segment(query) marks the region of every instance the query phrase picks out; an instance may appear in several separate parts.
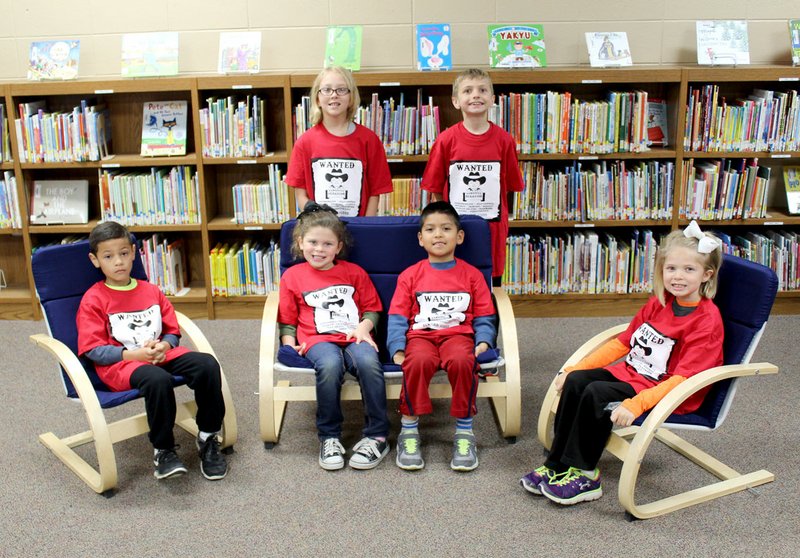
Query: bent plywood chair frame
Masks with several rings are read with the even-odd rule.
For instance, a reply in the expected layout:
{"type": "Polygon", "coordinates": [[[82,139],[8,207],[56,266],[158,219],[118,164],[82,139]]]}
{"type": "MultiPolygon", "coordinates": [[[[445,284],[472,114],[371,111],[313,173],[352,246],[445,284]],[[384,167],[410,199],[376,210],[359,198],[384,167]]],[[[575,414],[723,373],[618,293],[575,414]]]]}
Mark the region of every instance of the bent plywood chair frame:
{"type": "MultiPolygon", "coordinates": [[[[613,430],[606,446],[607,450],[623,462],[618,491],[619,500],[624,509],[636,518],[647,519],[749,488],[773,481],[775,476],[764,469],[746,474],[740,473],[675,434],[668,428],[680,428],[665,423],[675,409],[690,396],[703,388],[721,380],[778,373],[778,368],[770,363],[757,363],[719,366],[699,373],[678,385],[654,407],[641,425],[613,430]],[[636,504],[635,491],[641,464],[654,438],[714,475],[721,481],[645,504],[636,504]]],[[[559,395],[551,382],[541,409],[538,422],[538,437],[543,446],[549,450],[553,440],[552,427],[558,405],[559,395]]],[[[600,333],[581,346],[566,362],[564,366],[573,365],[608,340],[617,336],[627,328],[626,323],[600,333]]]]}
{"type": "MultiPolygon", "coordinates": [[[[39,435],[39,440],[44,445],[83,481],[97,493],[111,495],[118,484],[118,478],[114,444],[148,432],[148,427],[145,412],[110,423],[107,422],[94,388],[79,359],[64,343],[44,334],[35,334],[30,337],[32,342],[52,354],[58,361],[70,379],[86,414],[89,429],[81,433],[61,438],[50,432],[39,435]],[[95,467],[72,449],[93,442],[98,465],[95,467]]],[[[235,409],[227,381],[223,371],[222,376],[222,390],[227,412],[223,421],[222,448],[231,448],[238,438],[235,409]]],[[[210,344],[197,326],[183,314],[176,312],[179,324],[184,335],[197,350],[216,356],[210,344]]],[[[197,436],[197,428],[194,418],[196,411],[195,400],[178,403],[176,424],[193,435],[197,436]]]]}

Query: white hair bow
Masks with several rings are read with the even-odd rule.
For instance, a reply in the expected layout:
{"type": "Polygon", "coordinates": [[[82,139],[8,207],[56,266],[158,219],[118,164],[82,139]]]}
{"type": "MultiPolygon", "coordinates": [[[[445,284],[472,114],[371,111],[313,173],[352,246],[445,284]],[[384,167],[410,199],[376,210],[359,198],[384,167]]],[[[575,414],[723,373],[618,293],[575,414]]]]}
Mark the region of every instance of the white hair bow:
{"type": "Polygon", "coordinates": [[[688,226],[683,231],[684,236],[688,238],[694,238],[698,239],[698,253],[708,254],[712,252],[720,246],[720,241],[702,232],[696,220],[692,220],[688,226]]]}

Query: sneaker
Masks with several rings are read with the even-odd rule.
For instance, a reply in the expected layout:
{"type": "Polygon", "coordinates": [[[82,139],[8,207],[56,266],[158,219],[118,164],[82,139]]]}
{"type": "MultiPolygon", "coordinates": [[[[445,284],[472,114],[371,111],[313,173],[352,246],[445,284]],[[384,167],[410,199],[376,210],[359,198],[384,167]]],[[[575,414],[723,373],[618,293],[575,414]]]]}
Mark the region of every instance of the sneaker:
{"type": "Polygon", "coordinates": [[[203,443],[198,436],[196,442],[200,460],[200,467],[202,475],[209,480],[218,480],[224,478],[228,471],[228,466],[225,458],[220,451],[220,443],[217,435],[211,435],[203,443]]]}
{"type": "Polygon", "coordinates": [[[452,470],[466,472],[474,470],[479,465],[475,436],[470,433],[457,433],[454,438],[454,442],[453,457],[450,465],[452,470]]]}
{"type": "Polygon", "coordinates": [[[344,455],[345,451],[338,438],[327,438],[320,443],[319,465],[326,470],[337,470],[344,467],[344,455]]]}
{"type": "Polygon", "coordinates": [[[174,476],[178,476],[187,472],[187,468],[174,451],[177,447],[169,449],[160,449],[155,453],[153,462],[155,467],[154,476],[159,480],[174,476]]]}
{"type": "Polygon", "coordinates": [[[563,505],[572,505],[581,502],[599,499],[602,495],[599,470],[595,469],[591,476],[586,475],[580,469],[570,468],[565,474],[554,477],[549,482],[540,484],[541,493],[550,500],[563,505]]]}
{"type": "Polygon", "coordinates": [[[374,468],[380,464],[383,458],[387,455],[390,450],[390,445],[386,440],[380,441],[373,438],[363,437],[353,448],[353,454],[349,461],[350,467],[360,470],[368,470],[374,468]]]}
{"type": "Polygon", "coordinates": [[[408,432],[401,430],[397,443],[396,465],[400,468],[406,470],[418,470],[424,468],[424,462],[421,451],[421,442],[419,432],[415,430],[408,432]]]}
{"type": "Polygon", "coordinates": [[[547,483],[552,480],[556,475],[555,471],[543,465],[524,476],[519,481],[521,486],[527,491],[538,496],[542,494],[540,487],[541,482],[547,483]]]}

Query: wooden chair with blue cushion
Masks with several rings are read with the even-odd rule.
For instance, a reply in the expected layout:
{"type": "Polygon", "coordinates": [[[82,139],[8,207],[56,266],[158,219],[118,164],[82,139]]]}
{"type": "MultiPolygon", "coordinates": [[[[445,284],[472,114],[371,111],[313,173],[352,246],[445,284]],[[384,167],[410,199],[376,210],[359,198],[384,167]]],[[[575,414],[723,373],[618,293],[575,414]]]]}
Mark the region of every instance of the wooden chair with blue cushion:
{"type": "MultiPolygon", "coordinates": [[[[99,379],[90,360],[77,356],[77,336],[76,315],[82,297],[89,287],[104,277],[92,264],[88,258],[89,246],[88,240],[72,244],[47,246],[39,249],[32,255],[32,269],[37,292],[49,334],[33,334],[30,341],[54,355],[61,367],[61,379],[68,398],[82,403],[90,429],[81,433],[61,438],[50,432],[39,435],[39,440],[79,477],[96,492],[108,496],[112,495],[118,483],[114,444],[149,431],[145,413],[140,413],[111,423],[107,422],[103,410],[112,408],[141,397],[138,390],[113,392],[99,379]],[[97,463],[96,468],[72,449],[94,441],[97,463]]],[[[238,437],[235,410],[226,378],[222,373],[222,387],[227,413],[223,421],[222,446],[229,452],[238,437]]],[[[196,350],[214,355],[214,351],[198,327],[183,314],[176,312],[182,332],[182,343],[188,341],[196,350]]],[[[197,427],[194,420],[196,405],[194,399],[178,404],[176,424],[193,435],[197,436],[197,427]]],[[[131,275],[139,280],[148,280],[138,253],[131,275]]],[[[183,378],[176,378],[176,386],[184,383],[183,378]]]]}
{"type": "MultiPolygon", "coordinates": [[[[411,265],[427,257],[427,253],[418,245],[419,217],[360,217],[344,219],[354,242],[347,260],[359,265],[367,271],[379,294],[384,309],[376,334],[385,377],[389,380],[403,377],[400,367],[391,363],[385,347],[387,315],[398,275],[411,265]]],[[[278,361],[279,343],[277,332],[278,292],[272,292],[268,297],[263,312],[259,364],[259,408],[261,437],[268,449],[278,442],[287,404],[291,401],[316,401],[315,385],[292,385],[288,379],[277,380],[275,375],[315,374],[310,362],[278,361]]],[[[495,359],[480,364],[483,371],[498,375],[488,375],[478,388],[478,397],[490,399],[502,436],[513,442],[520,431],[521,407],[519,353],[513,310],[508,295],[498,287],[493,291],[498,317],[498,344],[501,348],[495,359]]],[[[491,290],[491,258],[489,228],[484,219],[465,215],[462,220],[466,240],[456,250],[456,256],[472,264],[482,272],[491,290]]],[[[292,237],[295,221],[283,223],[280,236],[281,258],[281,272],[298,262],[291,254],[292,237]]],[[[430,387],[431,398],[449,398],[452,394],[449,383],[434,383],[430,387]]],[[[359,400],[361,396],[357,382],[342,386],[341,400],[359,400]]],[[[399,399],[400,383],[389,381],[387,385],[387,398],[399,399]]]]}
{"type": "MultiPolygon", "coordinates": [[[[718,279],[718,292],[714,299],[721,313],[724,326],[724,365],[700,372],[677,386],[652,409],[637,419],[632,426],[613,430],[606,446],[608,451],[623,461],[618,490],[620,503],[631,516],[642,519],[654,517],[729,494],[773,481],[775,476],[764,469],[743,475],[675,434],[672,430],[690,430],[713,431],[722,425],[732,404],[738,378],[778,373],[777,367],[767,362],[749,363],[763,332],[777,292],[778,278],[769,268],[732,256],[724,256],[718,279]],[[635,490],[641,464],[654,438],[717,477],[720,481],[646,504],[636,504],[635,490]],[[708,385],[712,386],[697,412],[681,415],[671,413],[687,398],[708,385]]],[[[552,427],[559,398],[551,382],[540,412],[538,424],[538,437],[546,449],[552,442],[552,427]]],[[[589,340],[568,359],[564,366],[572,365],[627,328],[627,323],[609,329],[589,340]]]]}

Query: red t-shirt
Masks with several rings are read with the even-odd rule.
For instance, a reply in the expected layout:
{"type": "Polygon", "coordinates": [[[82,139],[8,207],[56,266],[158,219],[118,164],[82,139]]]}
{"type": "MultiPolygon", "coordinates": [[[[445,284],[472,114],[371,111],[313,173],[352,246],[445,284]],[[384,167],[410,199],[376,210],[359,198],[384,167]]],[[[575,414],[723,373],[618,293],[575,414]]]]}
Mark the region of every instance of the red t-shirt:
{"type": "Polygon", "coordinates": [[[365,312],[380,312],[382,308],[378,294],[367,273],[358,265],[342,260],[337,260],[332,268],[324,271],[316,270],[306,262],[293,266],[285,271],[280,280],[278,323],[296,326],[298,344],[306,343],[306,350],[318,342],[330,342],[342,345],[350,343],[346,338],[346,334],[355,329],[365,312]]]}
{"type": "Polygon", "coordinates": [[[495,313],[491,295],[485,278],[478,269],[466,262],[456,258],[456,265],[449,269],[443,270],[434,268],[427,259],[410,266],[399,275],[396,288],[389,309],[389,315],[402,315],[409,320],[407,339],[420,336],[444,337],[459,334],[474,334],[472,323],[474,317],[490,316],[495,313]]]}
{"type": "MultiPolygon", "coordinates": [[[[119,290],[110,288],[101,280],[90,287],[81,300],[76,319],[78,331],[78,354],[83,355],[95,348],[108,345],[121,346],[128,350],[140,349],[146,340],[160,339],[166,334],[181,335],[173,306],[155,285],[139,280],[132,290],[119,290]]],[[[138,361],[122,361],[107,366],[94,365],[101,380],[114,391],[131,390],[130,377],[135,369],[148,363],[138,361]]],[[[189,348],[178,346],[167,351],[165,361],[169,361],[189,352],[189,348]]]]}
{"type": "Polygon", "coordinates": [[[471,134],[461,122],[444,131],[435,141],[422,180],[422,189],[442,195],[444,201],[449,201],[460,214],[476,214],[489,221],[492,243],[493,277],[502,276],[505,264],[506,241],[508,234],[508,193],[523,191],[524,183],[517,158],[515,142],[511,136],[501,128],[491,123],[488,131],[480,135],[471,134]]]}
{"type": "Polygon", "coordinates": [[[306,190],[309,199],[331,206],[343,217],[361,216],[365,214],[369,197],[392,192],[393,186],[384,148],[376,134],[364,126],[356,124],[354,132],[342,137],[331,135],[321,122],[303,133],[294,145],[285,178],[286,185],[306,190]]]}
{"type": "MultiPolygon", "coordinates": [[[[667,294],[665,298],[666,305],[662,306],[656,297],[652,297],[640,310],[623,333],[617,339],[632,348],[624,360],[606,368],[618,379],[630,384],[637,392],[652,387],[674,375],[690,377],[706,369],[721,365],[723,361],[723,342],[724,330],[719,310],[710,299],[702,298],[695,310],[686,316],[676,316],[673,311],[674,296],[667,294]]],[[[687,399],[675,412],[680,414],[693,412],[700,406],[707,392],[708,387],[687,399]]]]}

